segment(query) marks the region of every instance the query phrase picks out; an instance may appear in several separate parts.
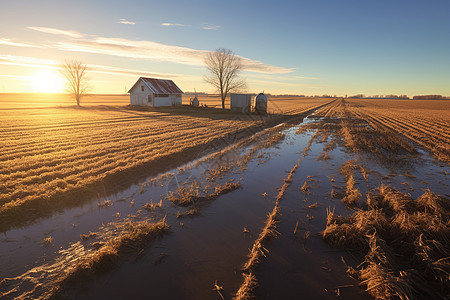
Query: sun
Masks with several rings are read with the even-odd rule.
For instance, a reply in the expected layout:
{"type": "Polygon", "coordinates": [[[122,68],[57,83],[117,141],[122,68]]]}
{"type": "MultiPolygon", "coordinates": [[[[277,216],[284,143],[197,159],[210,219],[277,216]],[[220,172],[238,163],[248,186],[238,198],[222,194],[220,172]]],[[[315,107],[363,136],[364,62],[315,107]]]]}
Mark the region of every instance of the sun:
{"type": "Polygon", "coordinates": [[[57,71],[47,70],[43,71],[39,71],[30,77],[31,85],[34,91],[34,92],[45,93],[55,93],[62,92],[64,88],[64,79],[59,75],[57,71]]]}

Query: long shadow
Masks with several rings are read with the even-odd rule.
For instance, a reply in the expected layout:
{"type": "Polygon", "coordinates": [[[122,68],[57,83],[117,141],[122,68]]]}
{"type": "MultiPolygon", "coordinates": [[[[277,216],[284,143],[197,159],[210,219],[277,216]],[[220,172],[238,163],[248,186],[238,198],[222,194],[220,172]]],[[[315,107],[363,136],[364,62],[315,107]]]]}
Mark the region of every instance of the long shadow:
{"type": "Polygon", "coordinates": [[[237,119],[241,121],[267,121],[273,119],[288,117],[292,117],[292,115],[286,115],[277,113],[273,114],[271,113],[265,114],[247,113],[245,114],[238,111],[232,111],[228,109],[215,108],[211,107],[195,107],[184,105],[183,106],[173,107],[158,107],[154,108],[125,106],[120,109],[121,112],[139,115],[142,116],[143,114],[138,112],[152,112],[163,113],[170,115],[190,116],[200,118],[205,118],[213,120],[233,120],[237,119]]]}

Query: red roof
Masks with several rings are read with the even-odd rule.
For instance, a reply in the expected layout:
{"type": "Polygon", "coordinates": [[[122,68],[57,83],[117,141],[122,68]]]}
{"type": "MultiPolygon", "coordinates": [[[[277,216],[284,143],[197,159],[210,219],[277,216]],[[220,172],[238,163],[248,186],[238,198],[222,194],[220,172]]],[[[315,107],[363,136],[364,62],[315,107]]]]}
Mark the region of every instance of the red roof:
{"type": "Polygon", "coordinates": [[[183,92],[178,87],[172,80],[160,79],[141,77],[140,77],[138,81],[133,86],[130,90],[129,92],[131,92],[137,83],[141,80],[149,87],[154,94],[182,94],[183,92]]]}

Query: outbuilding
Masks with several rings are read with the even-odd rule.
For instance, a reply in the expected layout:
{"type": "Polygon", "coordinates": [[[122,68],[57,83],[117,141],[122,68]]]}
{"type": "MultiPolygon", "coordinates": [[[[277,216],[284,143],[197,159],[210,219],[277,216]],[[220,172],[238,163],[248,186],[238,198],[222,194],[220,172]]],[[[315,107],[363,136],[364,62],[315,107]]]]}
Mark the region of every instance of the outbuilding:
{"type": "Polygon", "coordinates": [[[182,105],[182,96],[183,92],[181,90],[172,80],[160,79],[152,78],[140,77],[129,91],[130,95],[130,104],[140,106],[149,106],[154,107],[182,105]]]}
{"type": "Polygon", "coordinates": [[[251,112],[251,99],[252,95],[250,94],[239,94],[231,93],[230,96],[230,108],[231,110],[240,111],[244,113],[248,113],[251,112]]]}

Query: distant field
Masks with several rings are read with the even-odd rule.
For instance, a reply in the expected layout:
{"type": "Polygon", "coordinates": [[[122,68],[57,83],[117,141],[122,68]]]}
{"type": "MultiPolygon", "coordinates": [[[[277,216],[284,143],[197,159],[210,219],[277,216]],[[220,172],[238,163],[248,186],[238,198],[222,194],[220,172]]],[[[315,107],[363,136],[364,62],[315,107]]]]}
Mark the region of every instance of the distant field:
{"type": "MultiPolygon", "coordinates": [[[[29,108],[71,106],[76,105],[75,100],[70,96],[66,94],[0,94],[0,109],[29,108]]],[[[129,104],[129,95],[90,95],[82,98],[82,106],[108,105],[118,105],[123,106],[129,104]]]]}
{"type": "MultiPolygon", "coordinates": [[[[76,109],[68,97],[41,95],[36,99],[31,95],[0,95],[0,121],[0,179],[2,183],[0,187],[0,215],[17,212],[17,208],[24,205],[32,210],[40,211],[42,201],[53,202],[58,198],[78,201],[80,192],[97,195],[99,183],[119,184],[125,179],[167,168],[168,162],[181,162],[195,157],[212,142],[223,139],[222,143],[230,142],[278,122],[289,116],[271,115],[263,117],[248,116],[210,109],[162,108],[149,111],[139,111],[126,108],[128,97],[103,95],[86,97],[83,103],[84,108],[76,109]]],[[[299,114],[333,100],[308,98],[287,101],[279,100],[268,106],[273,111],[287,115],[299,114]]]]}
{"type": "MultiPolygon", "coordinates": [[[[75,106],[75,100],[70,95],[64,94],[16,94],[0,94],[0,109],[38,108],[59,107],[75,106]]],[[[272,113],[283,114],[294,114],[301,111],[307,107],[317,105],[317,101],[326,102],[333,99],[323,98],[278,97],[269,97],[268,111],[272,113]]],[[[82,98],[81,104],[85,107],[100,106],[125,106],[130,104],[129,95],[123,94],[121,95],[88,95],[82,98]]],[[[200,95],[198,98],[201,105],[216,108],[221,108],[221,101],[219,96],[211,95],[200,95]]],[[[196,96],[193,94],[184,94],[182,97],[182,103],[189,106],[190,99],[196,96]]],[[[226,108],[230,108],[229,101],[229,97],[226,98],[226,108]]]]}
{"type": "Polygon", "coordinates": [[[368,121],[371,125],[396,131],[432,151],[439,160],[450,162],[450,100],[392,100],[348,99],[350,111],[359,117],[368,121]]]}

